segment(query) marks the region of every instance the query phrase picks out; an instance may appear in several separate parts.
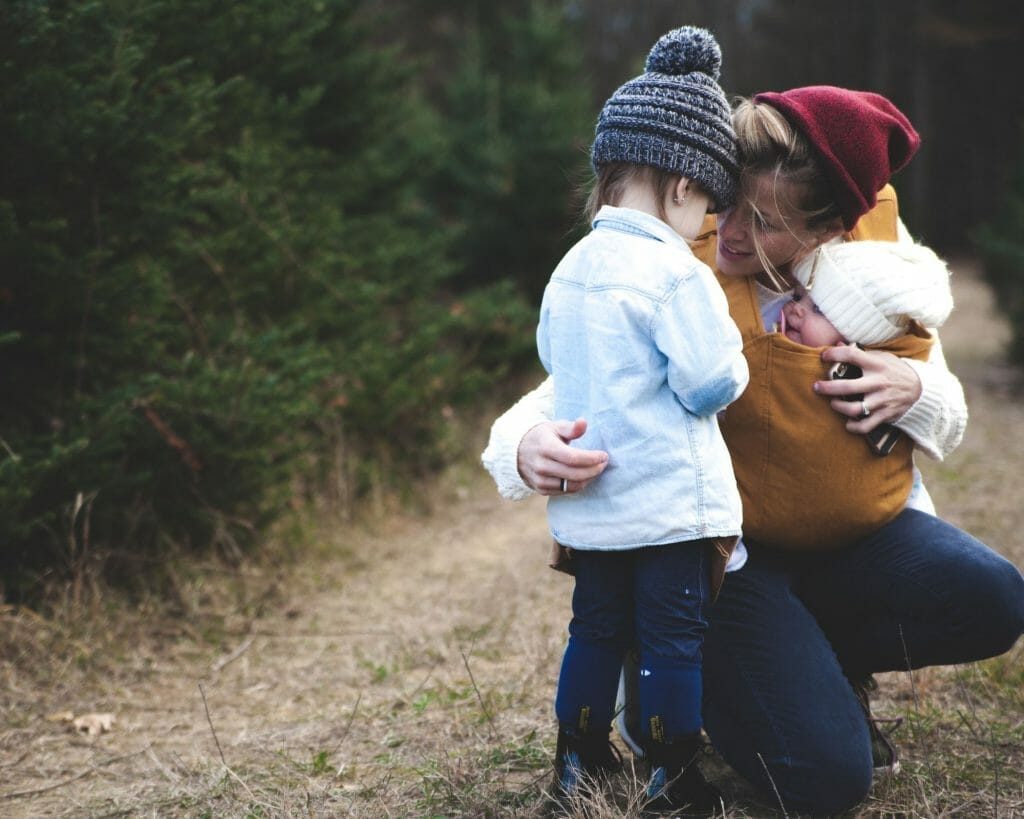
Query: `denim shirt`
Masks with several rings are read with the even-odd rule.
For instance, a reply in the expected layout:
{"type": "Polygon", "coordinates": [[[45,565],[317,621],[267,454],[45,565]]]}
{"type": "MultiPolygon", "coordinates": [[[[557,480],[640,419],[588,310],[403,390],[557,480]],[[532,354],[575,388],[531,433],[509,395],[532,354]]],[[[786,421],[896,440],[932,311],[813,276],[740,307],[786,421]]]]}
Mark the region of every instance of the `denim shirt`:
{"type": "Polygon", "coordinates": [[[595,218],[592,231],[570,250],[556,268],[544,293],[537,336],[540,359],[555,382],[555,418],[587,418],[588,430],[573,446],[608,451],[610,460],[601,477],[579,493],[552,496],[547,506],[552,536],[563,545],[584,549],[618,550],[741,533],[741,504],[728,452],[717,425],[716,414],[741,394],[749,378],[740,333],[729,315],[727,301],[711,270],[696,258],[685,241],[660,219],[636,210],[604,206],[595,218]]]}

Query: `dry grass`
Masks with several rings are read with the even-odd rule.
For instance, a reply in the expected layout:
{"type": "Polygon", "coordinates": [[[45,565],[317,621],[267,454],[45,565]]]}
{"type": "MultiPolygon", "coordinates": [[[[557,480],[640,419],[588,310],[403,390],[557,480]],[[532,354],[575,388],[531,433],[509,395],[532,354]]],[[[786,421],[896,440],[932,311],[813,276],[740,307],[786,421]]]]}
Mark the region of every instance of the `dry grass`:
{"type": "MultiPolygon", "coordinates": [[[[569,580],[545,568],[547,547],[543,503],[504,504],[472,464],[454,473],[432,495],[433,512],[394,514],[366,526],[324,524],[306,560],[288,573],[253,566],[233,576],[197,566],[179,578],[173,617],[163,602],[127,609],[110,600],[43,618],[23,609],[0,611],[0,816],[90,816],[274,817],[281,816],[541,816],[553,742],[552,703],[571,589],[569,580]],[[111,733],[77,735],[46,716],[64,710],[110,712],[117,718],[111,733]]],[[[1024,816],[1024,658],[1020,647],[1006,657],[978,665],[882,676],[878,711],[906,718],[897,736],[905,760],[901,775],[878,784],[857,817],[1024,816]]],[[[996,361],[1004,328],[992,318],[986,290],[966,272],[957,278],[958,311],[943,335],[950,359],[968,386],[973,419],[963,448],[944,465],[926,465],[928,484],[944,514],[1024,565],[1016,474],[1024,452],[1022,411],[996,361]]],[[[731,817],[784,815],[767,795],[753,793],[715,758],[706,766],[732,798],[731,817]]],[[[592,817],[637,816],[639,781],[636,774],[620,778],[604,805],[589,805],[592,817]]]]}

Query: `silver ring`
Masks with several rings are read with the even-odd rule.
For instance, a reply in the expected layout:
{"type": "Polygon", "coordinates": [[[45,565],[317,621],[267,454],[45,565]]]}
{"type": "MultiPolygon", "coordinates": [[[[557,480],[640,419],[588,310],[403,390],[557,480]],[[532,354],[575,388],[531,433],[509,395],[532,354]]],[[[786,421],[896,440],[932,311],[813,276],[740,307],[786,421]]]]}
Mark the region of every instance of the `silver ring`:
{"type": "Polygon", "coordinates": [[[563,478],[561,481],[560,486],[562,494],[567,492],[567,479],[563,478]]]}
{"type": "Polygon", "coordinates": [[[865,400],[861,400],[861,417],[866,418],[870,415],[870,411],[867,405],[865,400]]]}

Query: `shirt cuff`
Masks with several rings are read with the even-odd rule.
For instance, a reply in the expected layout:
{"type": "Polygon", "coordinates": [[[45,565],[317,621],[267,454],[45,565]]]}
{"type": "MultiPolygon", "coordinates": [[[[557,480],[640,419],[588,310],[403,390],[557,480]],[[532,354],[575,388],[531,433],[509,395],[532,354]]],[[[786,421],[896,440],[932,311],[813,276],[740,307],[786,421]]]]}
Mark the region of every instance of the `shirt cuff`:
{"type": "Polygon", "coordinates": [[[548,414],[554,398],[552,379],[548,378],[536,389],[524,396],[493,423],[488,444],[481,456],[481,462],[494,480],[501,496],[510,500],[522,500],[535,494],[533,489],[526,485],[518,471],[518,449],[524,435],[537,424],[550,420],[548,414]]]}
{"type": "Polygon", "coordinates": [[[893,425],[907,434],[921,451],[934,460],[942,461],[944,454],[938,442],[941,427],[947,426],[939,422],[948,412],[948,401],[937,379],[929,378],[931,371],[927,363],[911,359],[901,359],[916,372],[922,386],[922,392],[917,401],[893,425]]]}
{"type": "Polygon", "coordinates": [[[492,427],[490,441],[481,456],[481,462],[494,481],[501,496],[509,500],[518,501],[531,496],[534,492],[523,481],[516,466],[518,445],[522,438],[511,439],[499,433],[492,427]]]}

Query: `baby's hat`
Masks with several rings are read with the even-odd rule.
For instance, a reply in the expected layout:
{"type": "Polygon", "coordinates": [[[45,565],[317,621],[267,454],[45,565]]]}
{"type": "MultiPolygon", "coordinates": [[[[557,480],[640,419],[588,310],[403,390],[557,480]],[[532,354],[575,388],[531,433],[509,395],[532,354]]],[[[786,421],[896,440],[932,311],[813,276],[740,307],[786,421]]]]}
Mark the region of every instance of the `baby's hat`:
{"type": "Polygon", "coordinates": [[[952,311],[953,303],[947,266],[935,253],[922,245],[908,242],[852,241],[825,244],[798,262],[793,271],[795,277],[807,290],[812,300],[846,340],[870,346],[886,342],[906,333],[911,320],[931,329],[940,326],[952,311]]]}
{"type": "Polygon", "coordinates": [[[711,195],[719,211],[733,204],[739,171],[736,140],[731,121],[731,111],[724,93],[717,82],[721,66],[721,50],[713,35],[705,29],[685,25],[663,35],[651,49],[645,65],[645,73],[623,84],[606,102],[598,119],[591,157],[594,170],[607,163],[625,163],[655,167],[692,179],[711,195]]]}

